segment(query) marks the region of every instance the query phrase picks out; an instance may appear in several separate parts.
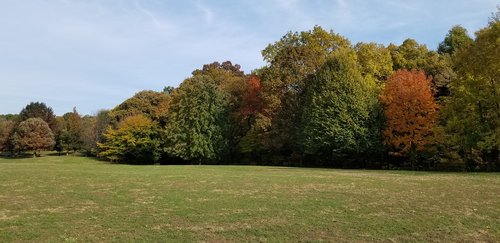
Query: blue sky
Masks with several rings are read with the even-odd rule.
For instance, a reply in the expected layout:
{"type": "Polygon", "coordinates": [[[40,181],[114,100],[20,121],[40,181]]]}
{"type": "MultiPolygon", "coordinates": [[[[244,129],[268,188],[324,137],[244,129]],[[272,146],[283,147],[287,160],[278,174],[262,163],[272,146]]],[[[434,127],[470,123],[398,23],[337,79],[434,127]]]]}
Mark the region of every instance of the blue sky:
{"type": "Polygon", "coordinates": [[[246,0],[238,1],[214,0],[210,1],[196,0],[173,1],[165,0],[0,0],[0,114],[17,113],[31,101],[41,101],[52,107],[58,116],[70,111],[75,105],[81,114],[94,114],[101,108],[111,109],[140,90],[160,90],[167,85],[176,86],[194,70],[207,63],[229,60],[240,65],[247,72],[264,65],[260,52],[267,44],[277,41],[288,31],[310,30],[315,24],[341,34],[355,43],[360,41],[398,44],[410,37],[434,50],[453,25],[460,24],[468,29],[471,34],[484,26],[500,2],[496,0],[300,0],[246,0]]]}

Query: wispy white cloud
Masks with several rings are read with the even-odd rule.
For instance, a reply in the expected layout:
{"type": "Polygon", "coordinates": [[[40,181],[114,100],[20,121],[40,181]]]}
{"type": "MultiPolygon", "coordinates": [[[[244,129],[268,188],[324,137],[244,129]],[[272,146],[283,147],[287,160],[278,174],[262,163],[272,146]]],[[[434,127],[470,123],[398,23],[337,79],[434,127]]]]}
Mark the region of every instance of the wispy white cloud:
{"type": "Polygon", "coordinates": [[[157,28],[165,30],[166,29],[173,29],[172,26],[169,25],[163,21],[158,18],[156,14],[149,10],[143,7],[139,1],[137,0],[135,0],[134,3],[135,8],[139,11],[144,14],[151,19],[152,22],[157,28]]]}
{"type": "Polygon", "coordinates": [[[203,2],[199,1],[195,1],[195,5],[198,10],[203,14],[204,18],[205,24],[212,24],[216,16],[213,10],[205,5],[203,2]]]}
{"type": "Polygon", "coordinates": [[[393,42],[397,43],[409,36],[434,48],[453,24],[461,24],[472,32],[485,25],[498,0],[456,0],[452,6],[448,1],[424,0],[419,1],[379,0],[287,0],[219,1],[197,0],[186,1],[164,0],[47,0],[29,1],[5,0],[0,3],[0,105],[0,113],[16,113],[31,100],[45,101],[59,114],[66,112],[76,105],[82,113],[90,113],[101,108],[111,108],[142,89],[160,90],[166,85],[176,86],[194,70],[209,62],[229,60],[240,64],[247,72],[263,65],[260,51],[269,43],[276,41],[288,31],[300,31],[309,29],[317,24],[340,33],[355,42],[360,41],[393,42]]]}

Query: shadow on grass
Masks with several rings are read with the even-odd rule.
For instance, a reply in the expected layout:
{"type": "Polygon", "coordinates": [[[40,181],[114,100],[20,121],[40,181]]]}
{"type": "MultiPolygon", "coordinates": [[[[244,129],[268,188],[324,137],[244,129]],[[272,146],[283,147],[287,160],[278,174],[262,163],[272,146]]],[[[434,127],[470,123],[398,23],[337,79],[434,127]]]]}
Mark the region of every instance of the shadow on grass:
{"type": "Polygon", "coordinates": [[[8,153],[0,153],[0,158],[7,159],[20,159],[33,158],[33,154],[31,153],[22,153],[18,154],[8,153]]]}
{"type": "MultiPolygon", "coordinates": [[[[86,156],[83,154],[76,152],[66,153],[54,151],[42,151],[40,155],[36,157],[36,158],[44,157],[53,157],[66,156],[85,157],[94,158],[91,156],[86,156]]],[[[33,157],[33,153],[29,151],[19,153],[11,152],[0,152],[0,158],[7,159],[20,159],[35,158],[35,157],[33,157]]]]}

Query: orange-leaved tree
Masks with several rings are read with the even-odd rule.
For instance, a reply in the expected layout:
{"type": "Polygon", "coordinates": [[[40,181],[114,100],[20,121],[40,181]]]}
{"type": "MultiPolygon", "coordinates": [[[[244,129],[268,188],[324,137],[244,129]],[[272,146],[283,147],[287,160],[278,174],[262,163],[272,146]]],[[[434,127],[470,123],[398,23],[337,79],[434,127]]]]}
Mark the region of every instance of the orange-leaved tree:
{"type": "Polygon", "coordinates": [[[436,121],[437,115],[437,106],[434,100],[431,89],[432,77],[427,77],[423,71],[415,71],[399,70],[389,77],[380,97],[380,101],[384,108],[384,112],[386,120],[386,128],[384,132],[385,144],[389,147],[391,154],[399,156],[411,155],[412,152],[422,151],[429,142],[428,138],[432,135],[433,127],[436,121]]]}
{"type": "Polygon", "coordinates": [[[255,75],[250,75],[248,78],[248,86],[243,97],[242,104],[240,108],[240,115],[244,117],[249,116],[255,116],[260,110],[262,105],[260,97],[261,87],[261,82],[259,77],[255,75]]]}

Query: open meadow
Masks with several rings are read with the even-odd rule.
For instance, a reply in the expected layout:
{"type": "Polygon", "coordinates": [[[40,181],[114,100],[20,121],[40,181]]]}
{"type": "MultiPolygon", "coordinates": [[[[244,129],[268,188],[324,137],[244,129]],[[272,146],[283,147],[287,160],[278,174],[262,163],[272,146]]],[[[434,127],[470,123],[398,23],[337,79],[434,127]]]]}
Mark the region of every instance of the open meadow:
{"type": "Polygon", "coordinates": [[[51,242],[68,241],[72,242],[103,241],[206,241],[210,242],[245,241],[273,242],[280,241],[328,241],[343,242],[376,241],[444,241],[448,242],[467,241],[500,242],[500,173],[451,173],[320,169],[247,166],[141,166],[110,164],[89,158],[70,156],[46,156],[39,158],[14,159],[0,158],[0,242],[17,242],[38,241],[51,242]]]}

